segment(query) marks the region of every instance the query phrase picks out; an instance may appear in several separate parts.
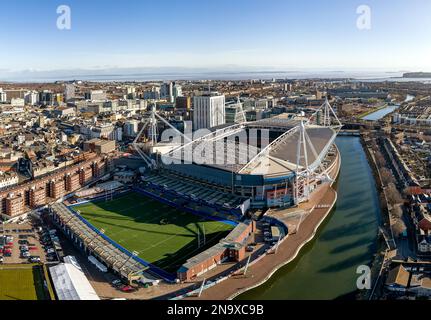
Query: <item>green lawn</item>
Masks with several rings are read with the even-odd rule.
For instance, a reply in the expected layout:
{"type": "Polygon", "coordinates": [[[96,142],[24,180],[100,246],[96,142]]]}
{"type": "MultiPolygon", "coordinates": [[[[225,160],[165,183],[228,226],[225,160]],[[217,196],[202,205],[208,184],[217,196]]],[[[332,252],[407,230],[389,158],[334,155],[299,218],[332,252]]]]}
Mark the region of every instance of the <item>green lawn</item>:
{"type": "Polygon", "coordinates": [[[131,252],[137,251],[142,259],[170,272],[174,272],[189,258],[197,254],[206,248],[215,244],[232,230],[232,226],[221,222],[210,220],[188,213],[180,211],[137,193],[129,193],[111,201],[100,201],[93,203],[89,203],[73,207],[88,221],[97,228],[105,230],[105,235],[131,252]],[[198,249],[198,229],[200,235],[201,247],[198,249]],[[204,232],[207,244],[203,247],[203,236],[204,232]]]}
{"type": "Polygon", "coordinates": [[[41,271],[39,266],[30,266],[32,265],[22,266],[17,265],[15,266],[0,265],[0,300],[43,300],[47,299],[45,293],[41,271]]]}

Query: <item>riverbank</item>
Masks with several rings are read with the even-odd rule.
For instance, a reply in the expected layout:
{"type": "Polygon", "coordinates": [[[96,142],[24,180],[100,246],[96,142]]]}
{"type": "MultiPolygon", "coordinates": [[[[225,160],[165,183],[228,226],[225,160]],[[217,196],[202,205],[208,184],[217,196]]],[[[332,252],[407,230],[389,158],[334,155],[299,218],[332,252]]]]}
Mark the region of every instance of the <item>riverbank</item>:
{"type": "Polygon", "coordinates": [[[377,240],[378,230],[381,215],[379,207],[379,199],[371,169],[359,137],[338,137],[336,143],[342,159],[342,164],[337,181],[332,187],[338,192],[336,206],[320,226],[313,240],[303,247],[296,258],[278,271],[266,282],[257,288],[248,291],[235,298],[242,300],[310,300],[358,299],[358,293],[356,283],[358,276],[356,272],[358,266],[363,265],[371,266],[381,242],[377,240]]]}
{"type": "Polygon", "coordinates": [[[378,249],[376,256],[371,266],[371,271],[373,287],[369,294],[364,294],[363,299],[372,300],[380,295],[375,293],[381,290],[381,283],[382,275],[386,261],[388,252],[391,250],[396,249],[396,244],[394,238],[393,231],[391,227],[391,219],[389,207],[390,207],[389,203],[382,180],[382,176],[371,146],[370,144],[370,140],[366,139],[361,134],[360,140],[366,154],[376,183],[376,187],[381,196],[379,200],[382,219],[382,223],[380,227],[380,233],[384,239],[385,245],[381,244],[378,249]]]}
{"type": "Polygon", "coordinates": [[[232,299],[245,292],[261,285],[270,279],[278,269],[295,260],[302,248],[313,239],[317,233],[319,228],[329,215],[334,207],[337,200],[337,193],[332,186],[339,174],[341,163],[340,155],[337,149],[337,157],[332,168],[329,172],[332,182],[320,185],[314,192],[309,202],[301,204],[297,207],[283,210],[277,210],[268,214],[279,219],[284,216],[287,221],[293,221],[289,218],[301,211],[305,217],[300,219],[296,224],[296,228],[289,227],[289,234],[278,247],[275,253],[266,255],[249,267],[246,275],[239,274],[230,276],[229,278],[214,286],[203,291],[201,297],[190,297],[186,299],[222,300],[232,299]]]}

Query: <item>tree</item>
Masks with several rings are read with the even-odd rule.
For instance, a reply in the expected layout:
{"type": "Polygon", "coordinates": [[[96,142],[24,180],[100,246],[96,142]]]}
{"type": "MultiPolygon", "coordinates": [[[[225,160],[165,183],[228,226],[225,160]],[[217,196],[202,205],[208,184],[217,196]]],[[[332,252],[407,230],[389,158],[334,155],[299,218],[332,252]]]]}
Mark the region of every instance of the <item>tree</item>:
{"type": "Polygon", "coordinates": [[[381,168],[386,166],[386,161],[384,157],[380,151],[377,151],[375,154],[375,156],[376,162],[379,167],[381,167],[381,168]]]}
{"type": "Polygon", "coordinates": [[[401,219],[397,219],[397,220],[392,226],[392,231],[394,235],[394,237],[398,237],[406,230],[406,226],[403,220],[401,219]]]}
{"type": "Polygon", "coordinates": [[[392,210],[391,212],[397,219],[401,219],[403,215],[403,211],[401,206],[399,205],[395,205],[392,210]]]}
{"type": "Polygon", "coordinates": [[[396,187],[394,183],[389,183],[386,189],[386,195],[388,200],[391,205],[394,205],[399,204],[403,202],[403,199],[400,193],[396,187]]]}
{"type": "Polygon", "coordinates": [[[393,177],[392,171],[386,168],[382,168],[380,171],[381,179],[382,177],[382,182],[384,185],[388,185],[395,182],[394,175],[393,177]]]}

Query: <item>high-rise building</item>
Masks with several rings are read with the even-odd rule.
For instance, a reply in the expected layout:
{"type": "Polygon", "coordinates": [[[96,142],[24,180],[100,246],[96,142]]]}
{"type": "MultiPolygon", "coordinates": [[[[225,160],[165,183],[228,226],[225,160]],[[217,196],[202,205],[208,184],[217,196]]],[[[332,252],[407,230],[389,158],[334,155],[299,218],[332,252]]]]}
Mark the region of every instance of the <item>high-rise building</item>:
{"type": "Polygon", "coordinates": [[[226,112],[225,116],[226,122],[231,124],[236,123],[241,123],[246,121],[245,113],[243,109],[243,105],[239,99],[235,102],[231,102],[226,104],[225,112],[226,112]]]}
{"type": "Polygon", "coordinates": [[[133,86],[127,86],[126,89],[126,98],[129,99],[135,99],[136,97],[136,88],[133,86]]]}
{"type": "Polygon", "coordinates": [[[217,92],[209,92],[199,96],[195,96],[193,102],[194,109],[193,116],[193,127],[195,131],[202,128],[210,128],[221,125],[225,124],[225,96],[220,94],[217,92]]]}
{"type": "Polygon", "coordinates": [[[90,92],[86,92],[85,94],[85,98],[86,100],[95,101],[102,101],[107,100],[107,97],[105,91],[101,90],[91,90],[90,92]]]}
{"type": "Polygon", "coordinates": [[[26,104],[31,105],[36,105],[39,101],[39,93],[36,91],[29,91],[25,93],[24,99],[26,104]]]}
{"type": "Polygon", "coordinates": [[[65,100],[65,102],[69,101],[71,99],[75,98],[75,85],[72,83],[67,83],[65,86],[64,96],[65,100]]]}
{"type": "Polygon", "coordinates": [[[172,81],[167,83],[164,83],[161,85],[160,92],[161,99],[164,99],[170,102],[174,102],[173,85],[172,81]]]}
{"type": "Polygon", "coordinates": [[[39,93],[39,102],[44,105],[52,105],[54,100],[54,96],[52,92],[47,90],[45,90],[39,93]]]}
{"type": "Polygon", "coordinates": [[[191,98],[189,97],[184,96],[180,96],[176,98],[175,102],[176,106],[175,104],[176,109],[181,110],[187,111],[191,109],[191,98]]]}
{"type": "MultiPolygon", "coordinates": [[[[173,88],[173,96],[174,100],[179,97],[183,96],[182,91],[182,87],[179,85],[174,83],[173,88]]],[[[173,102],[172,100],[171,102],[173,102]]]]}
{"type": "Polygon", "coordinates": [[[161,97],[161,91],[159,87],[152,87],[151,90],[144,91],[143,95],[143,99],[148,100],[159,100],[161,97]]]}
{"type": "Polygon", "coordinates": [[[130,137],[136,137],[138,133],[139,123],[137,120],[129,120],[131,121],[127,121],[124,125],[124,129],[123,132],[125,136],[130,137]]]}
{"type": "Polygon", "coordinates": [[[7,96],[6,91],[5,93],[1,87],[0,89],[0,103],[4,103],[7,102],[7,96]]]}

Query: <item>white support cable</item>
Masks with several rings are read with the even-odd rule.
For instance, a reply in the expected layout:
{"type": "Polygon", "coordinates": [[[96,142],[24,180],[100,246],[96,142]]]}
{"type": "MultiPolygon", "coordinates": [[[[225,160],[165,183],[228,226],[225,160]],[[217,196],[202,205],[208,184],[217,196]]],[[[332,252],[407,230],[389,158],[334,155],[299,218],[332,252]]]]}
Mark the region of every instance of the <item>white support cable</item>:
{"type": "Polygon", "coordinates": [[[305,121],[301,121],[299,127],[300,131],[299,132],[299,137],[297,147],[297,154],[296,173],[295,194],[296,200],[297,205],[304,197],[304,193],[306,193],[307,201],[309,198],[309,177],[310,175],[308,161],[308,155],[306,143],[305,133],[305,121]],[[302,194],[300,194],[300,183],[302,183],[302,179],[305,172],[305,184],[302,188],[302,194]],[[301,159],[304,159],[305,170],[300,173],[299,168],[304,166],[300,166],[301,159]],[[301,150],[302,148],[303,155],[301,155],[301,150]]]}
{"type": "Polygon", "coordinates": [[[335,129],[341,130],[342,126],[343,126],[335,112],[329,102],[327,96],[325,100],[325,101],[312,115],[308,121],[308,123],[309,123],[311,119],[317,117],[317,114],[323,110],[323,126],[328,127],[337,128],[335,129]],[[331,112],[337,123],[336,125],[332,126],[331,123],[331,112]]]}
{"type": "Polygon", "coordinates": [[[269,152],[273,150],[277,147],[280,142],[283,142],[284,138],[291,134],[292,134],[298,130],[298,126],[295,126],[281,135],[271,143],[267,145],[264,149],[250,160],[238,173],[241,173],[245,171],[251,164],[255,162],[263,156],[267,156],[269,152]]]}
{"type": "MultiPolygon", "coordinates": [[[[306,139],[307,139],[314,156],[315,156],[316,161],[318,161],[318,167],[319,167],[321,171],[321,175],[318,176],[318,179],[322,181],[329,178],[330,181],[334,181],[327,175],[324,179],[323,177],[322,179],[323,173],[325,170],[325,169],[320,158],[317,153],[312,142],[310,138],[306,132],[306,129],[305,131],[306,139]]],[[[315,171],[315,168],[314,168],[309,171],[315,171]]]]}
{"type": "Polygon", "coordinates": [[[246,115],[243,109],[243,105],[240,100],[240,96],[239,98],[238,96],[237,103],[239,105],[240,113],[239,111],[240,115],[241,119],[240,119],[239,123],[243,123],[247,122],[246,117],[246,115]]]}
{"type": "Polygon", "coordinates": [[[304,132],[306,139],[308,142],[311,150],[315,158],[315,161],[318,161],[318,166],[321,168],[319,169],[323,169],[323,167],[322,162],[321,162],[313,144],[311,140],[306,131],[305,129],[304,132]]]}
{"type": "Polygon", "coordinates": [[[154,111],[154,115],[158,118],[163,122],[166,124],[172,129],[178,133],[188,141],[190,142],[193,140],[188,137],[188,136],[184,134],[176,128],[173,126],[165,119],[155,112],[154,111]]]}
{"type": "Polygon", "coordinates": [[[229,136],[241,131],[245,129],[245,124],[234,124],[234,125],[227,127],[223,129],[212,132],[197,139],[193,140],[189,140],[189,142],[173,149],[168,152],[169,156],[173,156],[175,152],[177,152],[190,146],[191,145],[205,141],[208,142],[221,139],[227,136],[229,136]]]}

